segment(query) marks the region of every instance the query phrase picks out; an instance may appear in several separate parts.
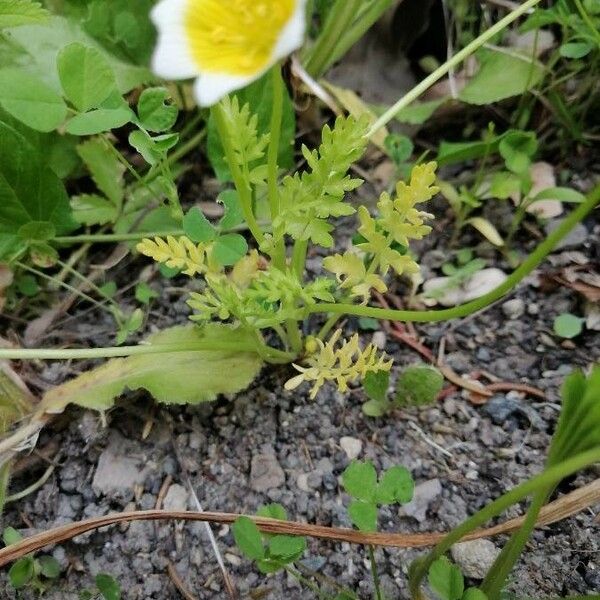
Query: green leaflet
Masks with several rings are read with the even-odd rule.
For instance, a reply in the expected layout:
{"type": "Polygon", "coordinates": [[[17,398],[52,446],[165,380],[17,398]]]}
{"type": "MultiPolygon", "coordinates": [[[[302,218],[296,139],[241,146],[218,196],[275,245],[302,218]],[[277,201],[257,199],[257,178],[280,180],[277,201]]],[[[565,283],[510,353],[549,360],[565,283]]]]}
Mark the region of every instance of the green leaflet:
{"type": "Polygon", "coordinates": [[[0,4],[0,28],[5,28],[18,26],[42,21],[46,19],[49,14],[46,10],[40,3],[30,0],[3,0],[0,4]]]}
{"type": "Polygon", "coordinates": [[[40,410],[51,413],[60,413],[69,404],[100,410],[106,410],[113,406],[114,399],[127,390],[145,389],[160,402],[168,404],[198,403],[213,400],[220,394],[232,394],[244,389],[251,383],[261,369],[262,359],[252,350],[253,344],[251,336],[241,330],[218,324],[210,324],[202,329],[196,326],[181,326],[170,328],[149,337],[147,343],[153,345],[173,345],[182,347],[182,351],[132,356],[126,358],[111,360],[99,367],[47,392],[43,398],[40,410]],[[210,342],[228,344],[238,350],[194,350],[194,345],[205,348],[210,342]]]}
{"type": "Polygon", "coordinates": [[[23,227],[34,222],[43,222],[54,227],[54,231],[59,235],[71,231],[76,225],[72,218],[67,195],[63,184],[50,168],[43,165],[41,157],[31,145],[14,129],[0,122],[0,257],[9,257],[19,252],[24,245],[24,239],[14,235],[23,227]]]}

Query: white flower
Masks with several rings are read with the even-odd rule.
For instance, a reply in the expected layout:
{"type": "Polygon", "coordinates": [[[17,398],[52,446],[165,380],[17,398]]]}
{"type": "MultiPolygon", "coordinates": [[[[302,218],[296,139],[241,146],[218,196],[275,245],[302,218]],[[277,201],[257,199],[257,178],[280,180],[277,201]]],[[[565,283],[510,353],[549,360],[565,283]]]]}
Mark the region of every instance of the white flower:
{"type": "Polygon", "coordinates": [[[158,30],[158,40],[152,63],[153,70],[159,76],[166,79],[180,79],[197,78],[194,89],[199,106],[210,106],[230,92],[243,87],[258,78],[275,63],[302,45],[305,31],[305,0],[160,0],[151,12],[151,17],[158,30]]]}

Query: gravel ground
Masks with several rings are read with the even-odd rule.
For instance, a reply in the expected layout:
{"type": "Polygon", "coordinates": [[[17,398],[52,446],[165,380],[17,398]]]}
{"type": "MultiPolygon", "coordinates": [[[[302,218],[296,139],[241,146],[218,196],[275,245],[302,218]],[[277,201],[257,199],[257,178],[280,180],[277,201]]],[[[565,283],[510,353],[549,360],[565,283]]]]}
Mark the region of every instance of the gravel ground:
{"type": "MultiPolygon", "coordinates": [[[[66,523],[115,511],[155,508],[161,489],[166,490],[163,506],[173,509],[195,508],[183,475],[186,470],[203,509],[251,513],[267,502],[281,502],[292,519],[334,526],[350,526],[346,511],[348,499],[340,488],[339,477],[353,456],[371,459],[379,469],[401,463],[410,469],[418,485],[415,502],[407,507],[381,510],[380,529],[403,532],[446,531],[510,488],[540,471],[558,413],[559,387],[571,369],[600,361],[597,332],[587,331],[575,343],[561,343],[552,333],[553,318],[562,312],[578,311],[577,295],[564,287],[541,293],[535,274],[522,283],[514,294],[480,314],[458,322],[417,326],[425,344],[435,351],[444,339],[446,362],[461,375],[484,370],[503,380],[529,383],[546,391],[544,402],[512,392],[496,395],[484,406],[473,405],[465,394],[457,392],[435,406],[405,410],[380,420],[362,415],[363,392],[357,389],[343,396],[328,386],[311,402],[304,387],[289,394],[282,387],[290,372],[286,366],[265,371],[250,388],[233,398],[195,407],[157,407],[143,394],[127,394],[103,420],[96,414],[71,408],[42,433],[37,448],[58,447],[57,469],[41,489],[9,507],[1,522],[28,534],[66,523]]],[[[97,572],[108,572],[119,580],[127,600],[181,598],[166,569],[171,563],[194,598],[226,598],[217,564],[201,523],[137,522],[87,534],[49,551],[63,566],[63,575],[46,593],[47,600],[74,600],[97,572]]],[[[599,505],[568,520],[537,531],[512,576],[512,590],[535,598],[582,593],[600,593],[599,505]]],[[[243,598],[314,598],[286,575],[263,576],[237,552],[228,527],[215,527],[215,534],[234,583],[243,598]]],[[[310,541],[303,565],[357,591],[361,598],[371,598],[372,588],[363,550],[349,545],[310,541]]],[[[408,598],[406,575],[409,564],[422,550],[377,550],[383,585],[388,599],[408,598]]],[[[153,328],[185,322],[187,311],[179,280],[160,283],[159,278],[152,283],[162,294],[149,316],[153,328]]],[[[111,322],[93,313],[81,314],[54,333],[62,339],[93,338],[95,346],[110,343],[111,322]]],[[[506,540],[501,538],[461,548],[454,557],[476,582],[482,569],[506,540]]],[[[569,259],[569,252],[578,251],[592,259],[598,259],[600,225],[589,222],[584,235],[551,257],[555,266],[569,259]]],[[[72,375],[73,366],[55,362],[42,368],[22,365],[23,375],[40,386],[57,383],[72,375]]],[[[443,237],[435,236],[422,249],[425,276],[436,272],[446,255],[443,237]]],[[[418,355],[388,337],[384,345],[397,366],[418,362],[418,355]]],[[[46,466],[38,465],[15,478],[13,489],[20,489],[36,480],[46,466]]],[[[592,470],[562,484],[559,493],[566,493],[600,474],[592,470]]],[[[1,573],[2,598],[17,598],[1,573]]],[[[128,277],[128,266],[116,268],[123,278],[128,277]]],[[[318,269],[318,256],[309,263],[318,269]]],[[[349,319],[348,331],[358,325],[349,319]]],[[[520,514],[516,506],[507,516],[520,514]]],[[[25,591],[20,598],[34,598],[25,591]]]]}

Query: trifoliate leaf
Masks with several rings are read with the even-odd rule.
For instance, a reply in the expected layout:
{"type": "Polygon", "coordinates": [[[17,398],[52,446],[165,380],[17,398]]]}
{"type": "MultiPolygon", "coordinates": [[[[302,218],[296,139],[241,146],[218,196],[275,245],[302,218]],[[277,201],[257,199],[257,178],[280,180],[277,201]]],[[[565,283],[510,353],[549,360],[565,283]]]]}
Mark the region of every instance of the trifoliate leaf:
{"type": "Polygon", "coordinates": [[[232,234],[225,234],[217,238],[212,251],[212,256],[220,265],[225,266],[235,265],[248,251],[248,244],[244,237],[238,234],[230,233],[232,234]]]}
{"type": "Polygon", "coordinates": [[[177,120],[178,112],[177,106],[168,103],[169,93],[167,89],[162,87],[150,88],[143,91],[138,101],[138,114],[141,124],[146,130],[159,133],[171,129],[177,120]]]}
{"type": "Polygon", "coordinates": [[[361,531],[369,532],[376,531],[377,527],[377,506],[373,503],[360,500],[353,500],[348,508],[348,514],[353,524],[361,531]]]}
{"type": "Polygon", "coordinates": [[[411,474],[405,467],[395,466],[386,470],[380,478],[376,493],[376,499],[379,504],[394,504],[392,503],[407,504],[412,500],[414,491],[414,482],[411,474]]]}
{"type": "Polygon", "coordinates": [[[14,27],[42,21],[49,16],[48,11],[38,2],[30,0],[3,0],[0,4],[0,29],[14,27]]]}
{"type": "Polygon", "coordinates": [[[185,215],[183,219],[183,228],[186,236],[196,243],[213,241],[216,236],[216,230],[198,207],[192,207],[185,215]]]}
{"type": "Polygon", "coordinates": [[[15,68],[0,69],[0,105],[11,115],[29,127],[38,131],[45,132],[53,131],[62,124],[67,115],[67,107],[60,95],[40,79],[33,75],[23,70],[15,68]]]}
{"type": "Polygon", "coordinates": [[[241,516],[232,524],[232,530],[235,541],[242,553],[247,557],[253,560],[263,559],[265,556],[265,549],[263,543],[261,534],[256,524],[250,518],[241,516]]]}
{"type": "Polygon", "coordinates": [[[287,514],[284,507],[277,503],[272,503],[261,507],[257,512],[257,516],[281,520],[287,520],[287,514]]]}
{"type": "Polygon", "coordinates": [[[365,462],[353,461],[342,474],[342,483],[347,493],[354,498],[367,501],[373,500],[375,496],[377,484],[377,475],[374,467],[371,462],[365,462]]]}

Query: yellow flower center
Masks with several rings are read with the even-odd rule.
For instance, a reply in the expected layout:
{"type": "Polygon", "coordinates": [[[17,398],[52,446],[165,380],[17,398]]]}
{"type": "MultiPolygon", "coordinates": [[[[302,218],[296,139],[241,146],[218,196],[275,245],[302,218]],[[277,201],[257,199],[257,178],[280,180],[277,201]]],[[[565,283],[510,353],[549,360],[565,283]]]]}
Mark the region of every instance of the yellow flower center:
{"type": "Polygon", "coordinates": [[[188,0],[188,6],[185,18],[185,27],[194,59],[202,70],[242,76],[251,75],[267,67],[282,29],[288,22],[294,11],[295,0],[188,0]]]}

